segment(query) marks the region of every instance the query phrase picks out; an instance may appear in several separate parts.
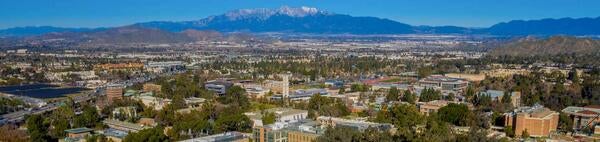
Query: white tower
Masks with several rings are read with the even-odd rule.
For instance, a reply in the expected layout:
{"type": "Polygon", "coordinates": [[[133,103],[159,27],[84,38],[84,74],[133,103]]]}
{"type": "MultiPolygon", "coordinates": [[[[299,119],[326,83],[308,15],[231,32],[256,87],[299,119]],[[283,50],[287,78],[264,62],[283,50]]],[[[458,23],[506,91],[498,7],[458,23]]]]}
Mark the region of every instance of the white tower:
{"type": "Polygon", "coordinates": [[[281,76],[283,80],[282,81],[283,85],[282,83],[282,92],[283,98],[288,98],[289,94],[289,77],[292,75],[288,73],[287,74],[283,74],[279,75],[281,76]]]}

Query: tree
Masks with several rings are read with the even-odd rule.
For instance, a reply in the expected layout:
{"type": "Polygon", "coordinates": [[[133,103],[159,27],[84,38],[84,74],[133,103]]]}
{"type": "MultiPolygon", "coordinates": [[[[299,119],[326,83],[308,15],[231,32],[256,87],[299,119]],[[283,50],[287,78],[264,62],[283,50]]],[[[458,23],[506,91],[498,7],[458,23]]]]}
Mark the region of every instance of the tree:
{"type": "Polygon", "coordinates": [[[222,97],[220,99],[222,103],[235,106],[238,106],[244,110],[248,109],[250,107],[250,103],[248,99],[245,91],[246,90],[239,86],[234,86],[228,89],[227,88],[226,94],[222,97]]]}
{"type": "Polygon", "coordinates": [[[526,129],[522,131],[521,138],[522,138],[526,139],[530,137],[530,134],[529,134],[527,129],[526,129]]]}
{"type": "Polygon", "coordinates": [[[469,101],[475,96],[475,89],[470,85],[469,85],[466,90],[465,96],[468,102],[469,101]]]}
{"type": "Polygon", "coordinates": [[[574,67],[573,70],[572,68],[568,74],[568,79],[572,81],[575,84],[579,84],[580,80],[579,75],[576,69],[574,67]]]}
{"type": "Polygon", "coordinates": [[[387,96],[386,97],[386,101],[388,102],[395,101],[399,101],[400,97],[399,99],[399,95],[400,91],[395,87],[391,87],[388,92],[387,96]]]}
{"type": "Polygon", "coordinates": [[[447,101],[454,101],[455,97],[455,94],[454,93],[450,93],[446,98],[447,101]]]}
{"type": "Polygon", "coordinates": [[[135,133],[129,133],[123,140],[123,142],[163,142],[168,140],[168,137],[164,134],[163,129],[162,127],[154,127],[156,128],[145,129],[135,133]]]}
{"type": "Polygon", "coordinates": [[[355,142],[360,141],[361,137],[362,137],[360,132],[354,129],[348,127],[342,126],[337,126],[335,127],[331,127],[327,128],[323,135],[318,137],[316,141],[323,142],[355,142]]]}
{"type": "Polygon", "coordinates": [[[6,124],[0,127],[0,136],[0,140],[0,141],[7,142],[22,142],[29,141],[29,139],[26,131],[20,130],[19,129],[17,126],[8,124],[6,124]]]}
{"type": "Polygon", "coordinates": [[[415,104],[416,100],[416,96],[415,94],[410,92],[409,90],[405,90],[403,94],[403,98],[402,100],[411,104],[415,104]]]}
{"type": "Polygon", "coordinates": [[[345,89],[347,89],[343,86],[339,88],[338,94],[344,94],[345,93],[345,89]]]}
{"type": "Polygon", "coordinates": [[[48,137],[47,135],[48,131],[47,129],[48,127],[45,123],[44,125],[44,121],[41,115],[32,115],[28,117],[26,122],[27,126],[27,133],[28,131],[30,141],[35,142],[43,142],[47,141],[48,137]]]}
{"type": "Polygon", "coordinates": [[[218,133],[223,132],[234,131],[247,132],[251,132],[252,122],[247,116],[240,112],[241,113],[239,113],[224,112],[220,114],[218,118],[215,122],[215,127],[218,133]]]}
{"type": "Polygon", "coordinates": [[[423,121],[421,114],[415,106],[406,104],[398,104],[391,107],[386,110],[382,110],[377,113],[375,120],[375,122],[384,123],[389,123],[393,124],[397,127],[402,128],[410,128],[422,123],[423,121]]]}
{"type": "Polygon", "coordinates": [[[567,133],[569,132],[573,132],[573,123],[572,119],[567,115],[569,114],[561,113],[560,112],[559,118],[558,129],[563,132],[567,133]]]}
{"type": "Polygon", "coordinates": [[[263,114],[262,121],[263,125],[267,125],[272,124],[276,121],[276,117],[275,113],[270,112],[266,112],[263,114]]]}
{"type": "Polygon", "coordinates": [[[471,112],[466,105],[462,104],[459,104],[451,103],[446,106],[439,109],[437,113],[443,121],[459,126],[466,126],[468,125],[468,121],[471,117],[471,112]]]}
{"type": "Polygon", "coordinates": [[[417,71],[420,78],[424,78],[429,76],[433,73],[433,69],[430,67],[422,67],[421,69],[420,67],[417,71]]]}
{"type": "Polygon", "coordinates": [[[425,88],[421,93],[419,100],[421,102],[427,102],[435,100],[440,100],[441,98],[441,92],[439,91],[437,91],[432,88],[425,88]]]}
{"type": "Polygon", "coordinates": [[[505,126],[504,131],[508,137],[514,137],[515,135],[515,133],[512,127],[513,126],[505,126]]]}
{"type": "Polygon", "coordinates": [[[83,105],[83,113],[75,117],[74,122],[75,127],[95,127],[98,123],[100,119],[99,119],[100,117],[96,109],[96,108],[93,107],[89,105],[85,105],[84,107],[83,105]]]}

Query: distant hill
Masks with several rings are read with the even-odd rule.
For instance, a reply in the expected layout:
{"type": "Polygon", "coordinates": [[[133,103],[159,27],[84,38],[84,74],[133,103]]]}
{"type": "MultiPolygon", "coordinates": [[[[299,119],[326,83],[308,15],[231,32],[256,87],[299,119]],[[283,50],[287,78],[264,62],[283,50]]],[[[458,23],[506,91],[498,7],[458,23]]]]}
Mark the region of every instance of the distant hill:
{"type": "Polygon", "coordinates": [[[0,37],[15,37],[30,36],[39,35],[56,32],[82,32],[98,30],[102,30],[105,28],[90,29],[92,28],[66,28],[47,26],[29,26],[27,27],[19,27],[11,28],[0,30],[0,37]]]}
{"type": "Polygon", "coordinates": [[[561,36],[557,36],[546,39],[541,39],[525,38],[502,46],[491,51],[489,55],[497,56],[501,56],[505,55],[512,56],[522,56],[547,55],[570,54],[574,53],[577,54],[585,54],[600,53],[600,40],[596,40],[587,38],[580,38],[561,36]]]}
{"type": "MultiPolygon", "coordinates": [[[[178,33],[188,30],[217,31],[223,33],[297,33],[320,34],[479,34],[509,36],[539,35],[543,36],[562,35],[600,35],[600,17],[596,18],[581,18],[575,19],[571,18],[553,19],[531,20],[527,21],[519,20],[496,24],[488,28],[470,28],[454,26],[414,26],[392,20],[374,17],[358,17],[330,12],[314,8],[306,7],[293,8],[284,6],[280,8],[274,9],[259,8],[257,9],[243,9],[235,10],[219,15],[212,16],[202,19],[190,21],[155,21],[132,24],[131,26],[147,28],[178,33]]],[[[0,30],[0,37],[29,36],[66,32],[68,33],[89,32],[110,30],[114,28],[100,28],[96,29],[76,28],[62,28],[45,26],[43,27],[31,27],[13,28],[0,30]]]]}
{"type": "Polygon", "coordinates": [[[600,35],[600,17],[596,18],[583,18],[575,19],[571,18],[553,19],[532,20],[526,21],[520,20],[516,20],[504,23],[500,23],[492,26],[486,30],[486,33],[497,35],[600,35]]]}

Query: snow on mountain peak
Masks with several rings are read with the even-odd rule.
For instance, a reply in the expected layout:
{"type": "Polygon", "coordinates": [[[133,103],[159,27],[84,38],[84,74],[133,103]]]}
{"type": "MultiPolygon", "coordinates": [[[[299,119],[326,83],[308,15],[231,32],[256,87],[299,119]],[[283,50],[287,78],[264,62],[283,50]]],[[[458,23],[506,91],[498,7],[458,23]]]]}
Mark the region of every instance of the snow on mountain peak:
{"type": "Polygon", "coordinates": [[[250,18],[254,18],[265,19],[277,14],[290,16],[293,17],[303,17],[311,15],[321,14],[325,14],[328,12],[318,10],[317,8],[309,7],[304,6],[296,8],[287,6],[283,6],[277,9],[260,8],[250,9],[240,9],[231,11],[226,13],[225,16],[229,18],[227,19],[233,20],[250,18]]]}

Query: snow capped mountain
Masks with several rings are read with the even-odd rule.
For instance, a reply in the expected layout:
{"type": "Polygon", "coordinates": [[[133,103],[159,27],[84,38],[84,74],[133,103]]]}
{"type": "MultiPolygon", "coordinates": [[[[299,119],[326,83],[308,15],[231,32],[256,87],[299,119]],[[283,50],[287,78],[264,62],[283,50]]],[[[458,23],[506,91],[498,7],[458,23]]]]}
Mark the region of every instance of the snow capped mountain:
{"type": "Polygon", "coordinates": [[[275,15],[284,15],[292,17],[303,17],[313,15],[322,14],[326,15],[331,13],[325,11],[321,11],[316,8],[303,6],[298,8],[296,8],[285,6],[283,6],[277,9],[260,8],[252,9],[240,9],[231,11],[224,14],[229,20],[239,20],[243,19],[254,18],[263,19],[263,20],[275,15]]]}

